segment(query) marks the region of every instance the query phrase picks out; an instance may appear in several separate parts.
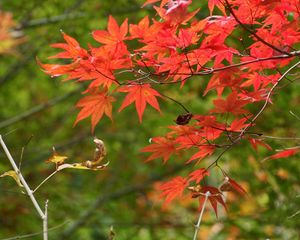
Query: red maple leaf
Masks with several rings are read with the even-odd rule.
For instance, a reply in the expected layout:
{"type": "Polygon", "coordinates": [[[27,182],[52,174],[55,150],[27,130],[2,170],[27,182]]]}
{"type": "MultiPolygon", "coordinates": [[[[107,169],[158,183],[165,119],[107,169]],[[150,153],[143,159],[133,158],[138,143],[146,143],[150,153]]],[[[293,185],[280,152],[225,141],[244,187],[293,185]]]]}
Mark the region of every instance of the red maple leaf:
{"type": "MultiPolygon", "coordinates": [[[[210,186],[202,186],[200,192],[201,194],[198,195],[199,199],[199,209],[202,209],[206,196],[204,195],[208,192],[210,192],[210,196],[208,198],[209,202],[210,200],[211,205],[213,208],[217,218],[218,216],[218,211],[217,204],[220,203],[227,211],[226,205],[222,197],[222,193],[218,190],[220,189],[210,186]]],[[[198,196],[194,194],[194,197],[198,196]]]]}
{"type": "Polygon", "coordinates": [[[115,98],[111,96],[108,95],[107,92],[103,91],[102,92],[98,91],[93,91],[95,92],[90,92],[90,95],[82,98],[76,105],[77,106],[75,107],[82,108],[78,114],[76,120],[74,124],[75,125],[80,121],[90,116],[91,116],[92,132],[93,132],[96,125],[102,117],[103,115],[104,114],[110,118],[112,121],[112,104],[115,100],[115,98]]]}
{"type": "Polygon", "coordinates": [[[62,52],[48,58],[74,58],[72,59],[84,58],[88,57],[88,54],[86,50],[80,47],[79,43],[73,38],[63,32],[62,32],[64,40],[67,42],[65,43],[59,43],[51,44],[50,46],[54,48],[59,48],[64,50],[66,51],[62,52]]]}
{"type": "Polygon", "coordinates": [[[294,155],[298,153],[299,149],[286,149],[288,150],[283,150],[279,152],[264,159],[263,161],[270,159],[288,158],[289,157],[294,155]]]}
{"type": "Polygon", "coordinates": [[[154,143],[141,149],[142,152],[149,152],[153,153],[147,158],[147,161],[152,161],[150,160],[156,159],[161,157],[163,158],[163,162],[165,163],[169,160],[170,156],[176,152],[176,149],[174,141],[171,139],[170,139],[163,137],[154,137],[156,138],[152,138],[152,142],[154,143]]]}
{"type": "Polygon", "coordinates": [[[129,85],[121,87],[116,91],[121,92],[128,92],[128,94],[125,98],[119,110],[119,112],[132,103],[135,102],[136,110],[137,111],[140,122],[142,122],[142,117],[147,103],[149,104],[158,111],[160,112],[160,110],[158,102],[156,98],[161,96],[157,91],[152,88],[150,84],[131,84],[133,85],[129,85]]]}
{"type": "Polygon", "coordinates": [[[177,197],[181,197],[183,193],[183,192],[188,185],[188,180],[180,176],[178,176],[165,183],[160,186],[160,189],[162,192],[160,196],[161,197],[165,197],[164,205],[166,206],[167,205],[173,200],[177,197]]]}
{"type": "Polygon", "coordinates": [[[232,92],[227,98],[226,100],[222,99],[218,99],[213,101],[215,108],[210,112],[221,113],[231,113],[236,115],[239,114],[246,114],[249,112],[246,110],[241,108],[244,106],[250,102],[251,101],[246,100],[242,100],[238,99],[238,95],[237,92],[232,92]]]}
{"type": "Polygon", "coordinates": [[[212,155],[214,153],[215,149],[215,147],[211,145],[203,145],[198,148],[198,152],[197,152],[186,162],[187,164],[196,159],[198,159],[198,161],[199,161],[206,157],[207,156],[212,155]]]}
{"type": "Polygon", "coordinates": [[[97,30],[92,33],[94,34],[92,34],[95,40],[101,43],[109,45],[114,45],[119,43],[125,40],[128,30],[128,19],[124,19],[126,20],[119,26],[115,19],[111,16],[109,16],[108,25],[107,27],[108,31],[102,30],[97,30]]]}
{"type": "Polygon", "coordinates": [[[230,191],[234,190],[240,194],[243,195],[247,193],[245,189],[239,184],[234,180],[227,176],[226,175],[224,182],[220,187],[220,190],[226,192],[226,191],[230,191]]]}
{"type": "Polygon", "coordinates": [[[189,174],[189,183],[190,181],[194,181],[198,184],[205,176],[209,176],[209,172],[204,168],[199,168],[201,169],[198,169],[189,174]]]}
{"type": "Polygon", "coordinates": [[[262,146],[269,150],[272,150],[272,147],[266,143],[259,139],[257,139],[249,137],[248,140],[256,152],[258,151],[258,145],[262,146]]]}

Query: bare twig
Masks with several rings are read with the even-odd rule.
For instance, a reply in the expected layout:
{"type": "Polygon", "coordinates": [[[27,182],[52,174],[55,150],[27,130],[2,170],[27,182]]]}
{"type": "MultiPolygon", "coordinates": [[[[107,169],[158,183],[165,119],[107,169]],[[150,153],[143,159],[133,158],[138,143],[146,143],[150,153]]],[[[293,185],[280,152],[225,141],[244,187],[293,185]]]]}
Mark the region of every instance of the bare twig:
{"type": "MultiPolygon", "coordinates": [[[[21,235],[7,238],[1,239],[0,240],[16,240],[20,239],[31,238],[35,236],[42,235],[43,233],[43,231],[38,232],[29,234],[21,235]]],[[[48,232],[50,232],[59,228],[60,228],[69,222],[70,221],[67,221],[63,222],[63,223],[48,229],[48,232]]]]}
{"type": "Polygon", "coordinates": [[[198,233],[199,231],[202,218],[205,208],[207,201],[209,196],[211,196],[211,194],[208,190],[205,194],[205,199],[200,213],[199,216],[197,223],[195,226],[195,230],[193,238],[193,240],[197,240],[198,233]]]}
{"type": "Polygon", "coordinates": [[[47,235],[47,217],[45,213],[43,212],[36,199],[33,193],[23,176],[15,162],[8,149],[4,141],[3,140],[1,134],[0,136],[0,142],[4,151],[12,166],[17,175],[21,182],[24,187],[27,194],[30,198],[35,208],[43,222],[43,232],[44,240],[46,240],[48,239],[46,235],[47,235]]]}

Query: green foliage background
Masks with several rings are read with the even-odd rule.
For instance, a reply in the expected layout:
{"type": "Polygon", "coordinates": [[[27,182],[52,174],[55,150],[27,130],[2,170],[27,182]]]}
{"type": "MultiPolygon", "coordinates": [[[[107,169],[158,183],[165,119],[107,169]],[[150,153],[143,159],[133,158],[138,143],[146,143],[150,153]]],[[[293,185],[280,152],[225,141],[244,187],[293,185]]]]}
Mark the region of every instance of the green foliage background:
{"type": "MultiPolygon", "coordinates": [[[[91,132],[88,119],[72,127],[78,111],[74,105],[80,97],[80,89],[72,83],[64,83],[57,79],[52,79],[41,71],[36,62],[36,56],[45,63],[47,57],[57,53],[49,45],[63,40],[59,29],[74,37],[84,46],[89,42],[94,43],[90,33],[96,29],[104,29],[109,14],[117,18],[119,22],[128,17],[130,22],[136,22],[147,14],[154,16],[154,12],[149,8],[140,9],[143,1],[117,0],[113,1],[83,0],[64,1],[52,0],[39,1],[35,0],[15,1],[1,0],[0,7],[2,11],[12,12],[15,20],[19,27],[14,30],[26,37],[26,42],[15,49],[16,54],[0,56],[0,132],[16,160],[20,159],[21,149],[26,146],[22,163],[22,170],[30,186],[36,186],[53,171],[53,167],[44,162],[51,154],[52,145],[56,147],[57,151],[70,157],[70,161],[81,161],[92,157],[94,149],[91,132]]],[[[140,154],[139,149],[148,144],[149,138],[160,135],[182,111],[175,103],[165,101],[161,103],[163,115],[151,110],[146,110],[144,123],[140,125],[132,107],[118,114],[115,106],[114,123],[104,118],[96,128],[95,135],[105,141],[108,151],[109,168],[101,172],[67,170],[58,174],[43,186],[36,194],[41,204],[49,198],[49,227],[58,227],[49,231],[50,239],[77,239],[90,240],[109,239],[109,228],[113,225],[117,240],[175,239],[192,239],[193,225],[197,215],[197,203],[177,202],[168,209],[161,210],[161,202],[153,188],[154,178],[159,181],[199,166],[185,166],[185,159],[173,159],[163,167],[160,161],[144,164],[145,155],[140,154]]],[[[221,165],[239,182],[246,186],[249,194],[245,199],[229,195],[229,210],[227,214],[222,209],[218,220],[211,211],[207,211],[200,232],[202,239],[298,239],[300,232],[300,214],[295,215],[300,209],[300,179],[298,157],[273,161],[263,164],[260,161],[269,154],[262,149],[257,153],[246,143],[237,146],[222,158],[221,165]]],[[[0,180],[0,239],[41,231],[41,222],[34,210],[31,203],[11,179],[4,178],[0,180]]],[[[299,82],[295,81],[276,93],[274,103],[264,114],[255,127],[254,131],[274,136],[299,137],[300,121],[290,114],[290,110],[299,116],[299,82]]],[[[212,93],[203,99],[202,95],[207,79],[203,78],[194,81],[182,89],[174,86],[163,89],[164,93],[180,101],[194,112],[203,113],[211,106],[212,93]]],[[[278,149],[299,145],[299,141],[290,141],[268,140],[269,144],[278,149]]],[[[0,173],[8,171],[11,166],[1,150],[0,155],[0,173]]],[[[205,1],[195,2],[193,7],[202,7],[197,17],[202,18],[209,14],[205,1]]],[[[211,179],[216,179],[214,183],[218,184],[221,180],[219,174],[213,172],[211,179]]],[[[200,166],[206,166],[213,158],[202,162],[200,166]]],[[[41,239],[40,235],[29,239],[41,239]]]]}

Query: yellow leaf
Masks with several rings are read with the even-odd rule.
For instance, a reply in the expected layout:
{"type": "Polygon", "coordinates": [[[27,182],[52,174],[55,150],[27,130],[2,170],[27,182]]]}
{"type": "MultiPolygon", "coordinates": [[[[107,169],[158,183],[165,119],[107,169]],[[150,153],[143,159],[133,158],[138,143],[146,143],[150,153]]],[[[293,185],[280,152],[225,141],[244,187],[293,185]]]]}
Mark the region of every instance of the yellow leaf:
{"type": "Polygon", "coordinates": [[[1,177],[9,176],[13,178],[16,182],[18,185],[18,186],[23,187],[23,186],[20,180],[18,175],[17,174],[14,170],[9,170],[11,171],[8,171],[4,173],[1,175],[0,176],[1,177]]]}
{"type": "Polygon", "coordinates": [[[109,164],[109,162],[106,163],[102,165],[94,166],[90,166],[86,165],[86,162],[84,162],[82,163],[65,164],[63,164],[59,166],[58,166],[57,170],[60,171],[64,169],[70,168],[74,169],[91,170],[97,171],[98,170],[102,170],[106,168],[109,164]]]}
{"type": "Polygon", "coordinates": [[[53,147],[53,154],[50,158],[46,160],[46,163],[54,163],[56,164],[56,168],[57,167],[63,164],[64,162],[68,157],[66,156],[59,155],[55,150],[53,147]]]}

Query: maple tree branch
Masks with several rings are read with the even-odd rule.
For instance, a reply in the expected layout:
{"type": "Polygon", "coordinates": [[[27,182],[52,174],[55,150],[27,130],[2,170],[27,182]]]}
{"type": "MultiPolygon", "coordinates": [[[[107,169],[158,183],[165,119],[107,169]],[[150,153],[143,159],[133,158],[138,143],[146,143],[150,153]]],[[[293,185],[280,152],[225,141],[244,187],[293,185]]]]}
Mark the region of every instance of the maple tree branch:
{"type": "MultiPolygon", "coordinates": [[[[267,106],[270,99],[271,95],[274,90],[285,76],[291,71],[295,68],[300,64],[300,61],[297,62],[297,63],[293,65],[282,74],[282,75],[272,87],[268,93],[264,104],[260,110],[253,118],[251,121],[252,123],[260,116],[267,106]]],[[[243,130],[241,134],[243,133],[251,127],[251,125],[250,125],[244,129],[246,130],[244,132],[243,130]]]]}
{"type": "Polygon", "coordinates": [[[211,197],[211,193],[208,190],[205,194],[205,199],[200,213],[199,216],[197,223],[195,226],[195,230],[193,238],[193,240],[197,240],[198,233],[199,231],[202,218],[205,208],[207,201],[209,197],[210,195],[211,197]]]}
{"type": "Polygon", "coordinates": [[[53,172],[42,181],[32,192],[34,193],[35,192],[46,182],[53,176],[61,170],[56,169],[58,170],[56,170],[53,172]]]}
{"type": "MultiPolygon", "coordinates": [[[[242,66],[254,63],[265,61],[281,59],[290,58],[298,56],[300,56],[300,50],[298,50],[296,51],[291,52],[288,54],[286,54],[269,57],[263,58],[257,58],[253,60],[249,60],[247,61],[234,64],[218,68],[211,68],[211,69],[199,72],[194,72],[193,75],[209,75],[214,73],[217,72],[225,70],[242,66]]],[[[174,74],[169,74],[172,75],[189,75],[191,74],[178,72],[174,74]]],[[[179,81],[177,82],[173,82],[176,83],[181,82],[179,81]]],[[[164,84],[163,82],[162,84],[164,84]]]]}
{"type": "Polygon", "coordinates": [[[212,167],[212,166],[217,164],[219,159],[230,149],[235,145],[242,140],[242,137],[246,134],[247,130],[253,126],[253,124],[256,120],[263,112],[267,106],[270,99],[271,95],[274,90],[285,76],[291,71],[295,68],[300,64],[300,61],[299,61],[293,65],[282,74],[282,75],[272,87],[269,92],[263,105],[259,111],[251,120],[251,124],[243,129],[240,133],[238,137],[234,139],[232,143],[227,147],[225,149],[206,169],[207,170],[212,167]]]}
{"type": "MultiPolygon", "coordinates": [[[[43,238],[44,240],[48,240],[48,235],[47,237],[48,232],[47,227],[47,209],[44,213],[40,206],[35,197],[33,194],[33,193],[23,176],[15,162],[8,149],[4,141],[3,140],[1,134],[0,136],[0,143],[6,155],[12,166],[20,181],[24,187],[27,194],[31,200],[35,208],[43,222],[43,238]]],[[[47,207],[47,202],[46,205],[47,207]]]]}
{"type": "Polygon", "coordinates": [[[241,27],[252,35],[254,36],[261,42],[267,46],[281,53],[289,55],[289,53],[284,51],[269,43],[264,40],[264,39],[257,35],[258,34],[249,28],[244,24],[240,21],[234,12],[229,3],[228,0],[225,0],[226,4],[226,6],[229,11],[237,22],[238,22],[241,27]]]}

